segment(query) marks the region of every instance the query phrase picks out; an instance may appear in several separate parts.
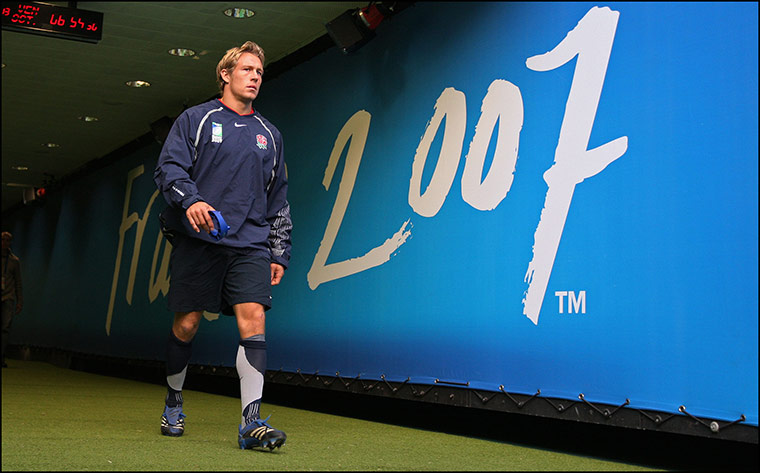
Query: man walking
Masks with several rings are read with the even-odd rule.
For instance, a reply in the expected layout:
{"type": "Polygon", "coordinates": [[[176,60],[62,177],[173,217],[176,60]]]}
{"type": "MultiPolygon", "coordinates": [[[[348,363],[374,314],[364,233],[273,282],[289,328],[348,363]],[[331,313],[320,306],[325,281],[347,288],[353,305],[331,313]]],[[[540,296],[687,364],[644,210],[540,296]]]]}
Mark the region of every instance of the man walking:
{"type": "Polygon", "coordinates": [[[172,244],[168,306],[175,315],[167,346],[167,393],[161,428],[163,435],[182,436],[185,426],[182,390],[195,336],[204,310],[235,317],[240,335],[236,363],[240,381],[242,412],[238,438],[240,449],[263,447],[273,449],[284,444],[287,435],[260,418],[259,411],[266,367],[265,313],[271,306],[271,286],[279,284],[290,259],[292,225],[287,197],[287,184],[282,137],[278,129],[252,107],[262,84],[264,52],[257,44],[249,41],[226,52],[215,69],[221,97],[187,109],[176,119],[162,149],[153,178],[169,205],[161,215],[162,228],[172,244]]]}
{"type": "Polygon", "coordinates": [[[5,360],[6,354],[6,349],[14,316],[21,312],[23,305],[23,299],[22,284],[20,260],[10,249],[13,237],[11,232],[2,232],[2,340],[2,368],[8,367],[5,360]]]}

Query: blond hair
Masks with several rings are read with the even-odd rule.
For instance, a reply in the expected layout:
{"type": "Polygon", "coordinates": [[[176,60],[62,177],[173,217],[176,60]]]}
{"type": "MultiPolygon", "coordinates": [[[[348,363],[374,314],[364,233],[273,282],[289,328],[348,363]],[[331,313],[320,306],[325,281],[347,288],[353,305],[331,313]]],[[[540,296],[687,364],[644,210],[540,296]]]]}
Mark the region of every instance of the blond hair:
{"type": "Polygon", "coordinates": [[[257,44],[251,41],[247,41],[243,45],[229,49],[221,59],[216,68],[216,78],[220,93],[223,93],[225,82],[220,74],[225,69],[230,75],[237,64],[241,55],[244,53],[252,53],[260,59],[263,67],[265,60],[265,54],[262,48],[257,44]]]}

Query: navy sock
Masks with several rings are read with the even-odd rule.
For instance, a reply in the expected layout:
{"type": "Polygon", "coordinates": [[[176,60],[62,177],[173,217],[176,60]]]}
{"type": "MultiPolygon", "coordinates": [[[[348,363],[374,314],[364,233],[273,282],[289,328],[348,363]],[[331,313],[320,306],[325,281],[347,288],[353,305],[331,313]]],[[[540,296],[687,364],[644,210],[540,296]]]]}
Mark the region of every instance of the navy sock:
{"type": "Polygon", "coordinates": [[[166,364],[167,384],[167,395],[165,401],[167,406],[172,407],[181,406],[183,402],[182,393],[182,389],[184,382],[188,363],[192,353],[192,349],[191,342],[185,342],[179,339],[174,335],[173,330],[170,330],[167,346],[167,360],[166,364]]]}
{"type": "Polygon", "coordinates": [[[266,344],[264,334],[260,334],[240,340],[236,362],[236,366],[240,379],[242,414],[242,424],[246,425],[255,420],[260,418],[259,411],[263,389],[264,379],[264,374],[266,370],[266,344]]]}

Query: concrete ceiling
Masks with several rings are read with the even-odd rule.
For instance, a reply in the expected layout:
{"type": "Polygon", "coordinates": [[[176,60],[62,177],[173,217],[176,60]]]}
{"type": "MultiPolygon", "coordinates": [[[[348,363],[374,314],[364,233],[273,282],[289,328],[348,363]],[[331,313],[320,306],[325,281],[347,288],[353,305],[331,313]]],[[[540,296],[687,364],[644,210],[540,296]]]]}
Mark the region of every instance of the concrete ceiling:
{"type": "Polygon", "coordinates": [[[66,178],[95,160],[102,158],[152,131],[149,125],[164,117],[176,117],[184,108],[212,98],[217,92],[214,69],[227,49],[249,40],[259,43],[267,53],[265,68],[326,35],[325,24],[348,10],[368,6],[365,2],[48,2],[61,7],[73,3],[79,9],[101,12],[104,16],[102,40],[95,44],[2,30],[2,211],[22,203],[23,186],[39,186],[66,178]],[[254,17],[240,19],[224,16],[223,11],[231,7],[246,8],[255,11],[254,17]],[[198,53],[193,57],[178,57],[167,54],[171,48],[190,48],[198,53]],[[143,79],[152,85],[146,88],[129,88],[124,82],[143,79]],[[86,122],[78,117],[96,116],[98,121],[86,122]],[[59,147],[49,148],[46,143],[56,143],[59,147]]]}

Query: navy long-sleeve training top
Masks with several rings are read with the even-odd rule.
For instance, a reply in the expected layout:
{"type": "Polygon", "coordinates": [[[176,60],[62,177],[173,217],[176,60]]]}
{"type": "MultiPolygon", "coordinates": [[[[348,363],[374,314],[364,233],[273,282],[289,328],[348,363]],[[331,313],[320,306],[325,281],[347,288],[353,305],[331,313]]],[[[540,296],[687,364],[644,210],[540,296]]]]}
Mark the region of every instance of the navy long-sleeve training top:
{"type": "Polygon", "coordinates": [[[174,122],[163,146],[154,174],[154,181],[169,205],[162,213],[167,227],[195,238],[225,246],[241,248],[255,248],[270,251],[272,260],[287,267],[290,259],[292,223],[287,195],[288,186],[283,153],[282,137],[278,129],[256,111],[242,116],[226,106],[218,98],[187,109],[174,122]],[[185,210],[197,201],[204,201],[220,212],[230,228],[227,236],[218,242],[203,231],[195,233],[185,215],[185,210]]]}

